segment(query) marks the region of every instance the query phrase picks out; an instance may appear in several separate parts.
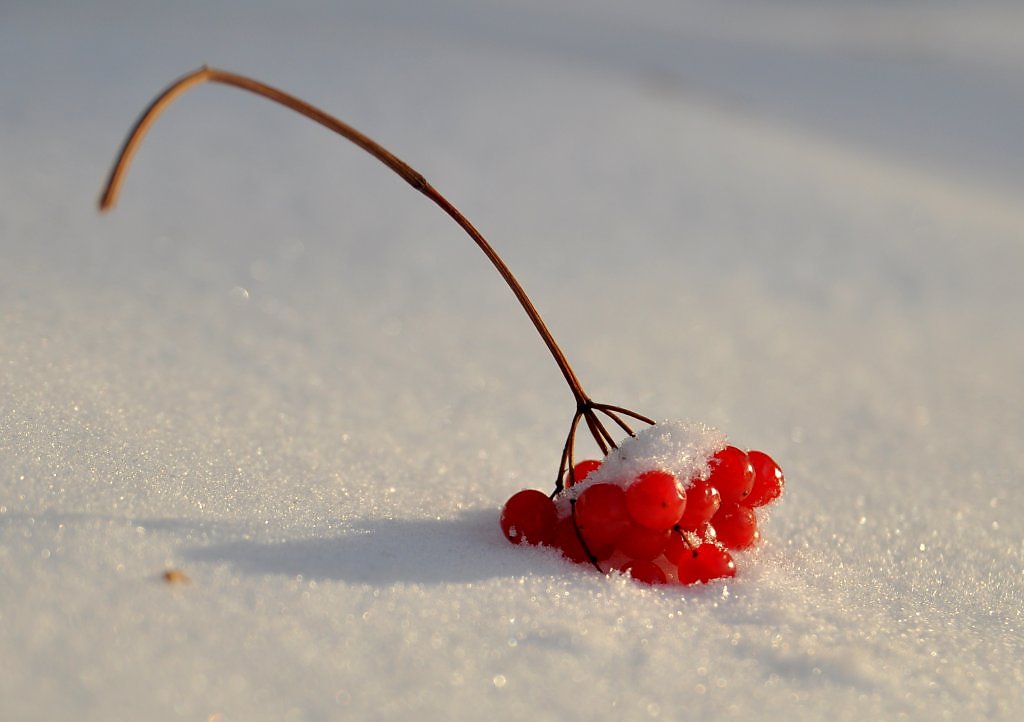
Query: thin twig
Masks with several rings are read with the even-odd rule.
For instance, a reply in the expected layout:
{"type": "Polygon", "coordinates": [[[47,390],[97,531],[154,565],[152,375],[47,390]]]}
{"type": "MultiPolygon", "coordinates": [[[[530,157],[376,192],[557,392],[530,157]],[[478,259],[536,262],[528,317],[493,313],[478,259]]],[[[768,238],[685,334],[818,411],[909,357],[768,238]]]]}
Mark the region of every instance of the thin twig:
{"type": "Polygon", "coordinates": [[[99,203],[102,212],[111,209],[116,203],[124,177],[140,143],[155,120],[172,101],[192,87],[207,82],[220,83],[245,90],[280,104],[330,129],[358,146],[383,163],[436,204],[468,234],[495,267],[513,292],[548,348],[578,403],[585,402],[588,398],[574,371],[523,288],[507,266],[482,235],[455,206],[427,182],[424,176],[378,143],[353,127],[296,97],[248,77],[204,66],[174,82],[151,103],[135,124],[124,144],[112,170],[99,203]]]}
{"type": "Polygon", "coordinates": [[[616,412],[612,411],[605,407],[596,407],[604,414],[615,422],[620,428],[624,430],[627,435],[633,437],[635,434],[631,427],[623,421],[619,415],[616,412]]]}

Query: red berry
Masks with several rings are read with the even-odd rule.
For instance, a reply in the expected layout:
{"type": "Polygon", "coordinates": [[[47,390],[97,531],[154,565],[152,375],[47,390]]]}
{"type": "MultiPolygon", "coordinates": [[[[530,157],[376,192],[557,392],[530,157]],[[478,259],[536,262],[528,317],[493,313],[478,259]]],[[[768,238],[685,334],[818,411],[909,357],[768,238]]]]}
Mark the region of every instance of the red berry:
{"type": "Polygon", "coordinates": [[[630,526],[630,518],[627,509],[625,492],[617,485],[604,483],[591,485],[583,491],[576,501],[575,508],[576,523],[589,545],[593,543],[599,546],[606,544],[614,544],[618,539],[630,526]]]}
{"type": "Polygon", "coordinates": [[[686,530],[692,531],[697,529],[710,520],[721,505],[721,495],[718,489],[711,485],[709,481],[697,479],[686,491],[686,505],[679,522],[680,527],[686,530]]]}
{"type": "Polygon", "coordinates": [[[679,520],[684,511],[687,501],[687,494],[681,483],[670,473],[656,470],[642,473],[630,484],[626,491],[626,502],[629,514],[637,524],[654,530],[667,530],[674,526],[679,520]]]}
{"type": "Polygon", "coordinates": [[[557,523],[553,545],[560,550],[563,556],[576,563],[584,563],[588,561],[587,554],[577,534],[572,518],[566,517],[557,523]]]}
{"type": "Polygon", "coordinates": [[[730,549],[739,550],[751,547],[759,540],[760,536],[757,527],[757,520],[754,510],[742,504],[729,504],[723,506],[714,517],[711,523],[716,532],[718,541],[730,549]]]}
{"type": "Polygon", "coordinates": [[[664,547],[663,553],[667,561],[674,565],[678,565],[682,556],[693,551],[681,533],[671,531],[664,547]]]}
{"type": "Polygon", "coordinates": [[[708,482],[720,492],[723,501],[739,502],[749,495],[754,482],[755,472],[746,453],[734,446],[727,446],[712,457],[710,464],[711,472],[708,482]]]}
{"type": "Polygon", "coordinates": [[[773,501],[781,495],[784,485],[784,477],[780,467],[771,457],[761,451],[748,451],[748,457],[755,471],[755,479],[751,493],[743,502],[747,505],[753,507],[760,507],[773,501]]]}
{"type": "Polygon", "coordinates": [[[583,481],[591,473],[601,466],[601,462],[597,460],[583,460],[575,464],[572,470],[572,474],[566,476],[565,487],[568,488],[583,481]]]}
{"type": "Polygon", "coordinates": [[[506,503],[501,514],[500,523],[502,530],[511,543],[518,544],[524,542],[535,545],[540,544],[548,545],[552,542],[558,517],[554,502],[545,494],[537,490],[528,489],[514,494],[506,503]]]}
{"type": "Polygon", "coordinates": [[[632,561],[620,567],[619,571],[630,576],[635,580],[649,584],[664,584],[667,580],[665,573],[658,565],[650,561],[632,561]]]}
{"type": "MultiPolygon", "coordinates": [[[[590,561],[577,533],[572,517],[570,516],[559,521],[555,530],[553,546],[559,549],[566,558],[577,563],[586,563],[590,561]]],[[[608,559],[613,553],[616,548],[611,544],[597,545],[588,541],[588,548],[596,560],[601,561],[608,559]]]]}
{"type": "Polygon", "coordinates": [[[735,576],[736,570],[734,561],[728,551],[713,544],[705,543],[681,557],[678,566],[678,577],[681,584],[707,583],[713,579],[731,577],[735,576]]]}
{"type": "Polygon", "coordinates": [[[634,560],[650,561],[661,555],[669,538],[669,532],[654,530],[633,523],[619,538],[617,544],[619,550],[626,556],[634,560]]]}

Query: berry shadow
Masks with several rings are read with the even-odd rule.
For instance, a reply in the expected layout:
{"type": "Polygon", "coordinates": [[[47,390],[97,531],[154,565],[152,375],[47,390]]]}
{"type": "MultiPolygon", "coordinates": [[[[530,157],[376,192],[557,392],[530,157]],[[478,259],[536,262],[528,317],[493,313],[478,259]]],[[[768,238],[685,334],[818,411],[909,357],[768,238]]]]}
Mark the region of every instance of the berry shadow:
{"type": "Polygon", "coordinates": [[[548,566],[556,574],[563,562],[549,552],[513,547],[502,537],[494,510],[479,510],[449,520],[409,519],[362,520],[354,523],[339,535],[272,542],[252,540],[238,540],[184,550],[185,557],[193,561],[211,563],[226,563],[242,573],[256,575],[277,574],[293,577],[299,575],[308,580],[332,580],[375,585],[384,585],[399,582],[423,584],[463,583],[534,574],[548,566]]]}

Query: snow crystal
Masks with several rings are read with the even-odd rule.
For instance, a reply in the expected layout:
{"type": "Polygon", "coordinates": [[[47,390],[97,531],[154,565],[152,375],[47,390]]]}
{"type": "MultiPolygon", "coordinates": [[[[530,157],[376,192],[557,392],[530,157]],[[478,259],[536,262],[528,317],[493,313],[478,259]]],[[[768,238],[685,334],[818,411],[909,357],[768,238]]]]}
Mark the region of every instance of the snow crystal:
{"type": "Polygon", "coordinates": [[[586,483],[573,488],[580,489],[595,483],[613,483],[625,485],[645,471],[660,470],[670,472],[688,488],[697,479],[705,479],[710,475],[709,461],[712,455],[726,446],[726,437],[723,432],[699,422],[665,420],[642,430],[633,437],[628,437],[609,453],[600,468],[587,477],[586,483]]]}

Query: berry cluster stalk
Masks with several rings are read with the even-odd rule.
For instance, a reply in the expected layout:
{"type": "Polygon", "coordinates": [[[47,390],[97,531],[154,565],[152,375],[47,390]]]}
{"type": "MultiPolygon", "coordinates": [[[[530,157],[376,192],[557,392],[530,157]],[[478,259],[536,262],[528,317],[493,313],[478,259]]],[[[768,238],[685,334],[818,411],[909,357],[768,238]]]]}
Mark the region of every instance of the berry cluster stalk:
{"type": "Polygon", "coordinates": [[[602,453],[606,454],[617,445],[598,414],[602,414],[631,436],[634,432],[624,417],[650,424],[655,422],[640,414],[621,407],[593,402],[586,393],[574,371],[527,294],[501,258],[469,220],[426,180],[424,176],[375,141],[346,123],[289,94],[248,77],[205,66],[178,79],[156,97],[136,122],[125,142],[112,169],[99,203],[100,211],[110,210],[115,205],[125,174],[138,147],[152,124],[168,105],[190,88],[208,82],[224,84],[245,90],[280,104],[328,128],[361,148],[387,166],[443,210],[467,233],[495,267],[517,298],[546,345],[567,383],[577,405],[561,457],[555,492],[561,492],[567,472],[570,484],[574,482],[573,469],[575,438],[579,423],[583,420],[602,453]]]}

